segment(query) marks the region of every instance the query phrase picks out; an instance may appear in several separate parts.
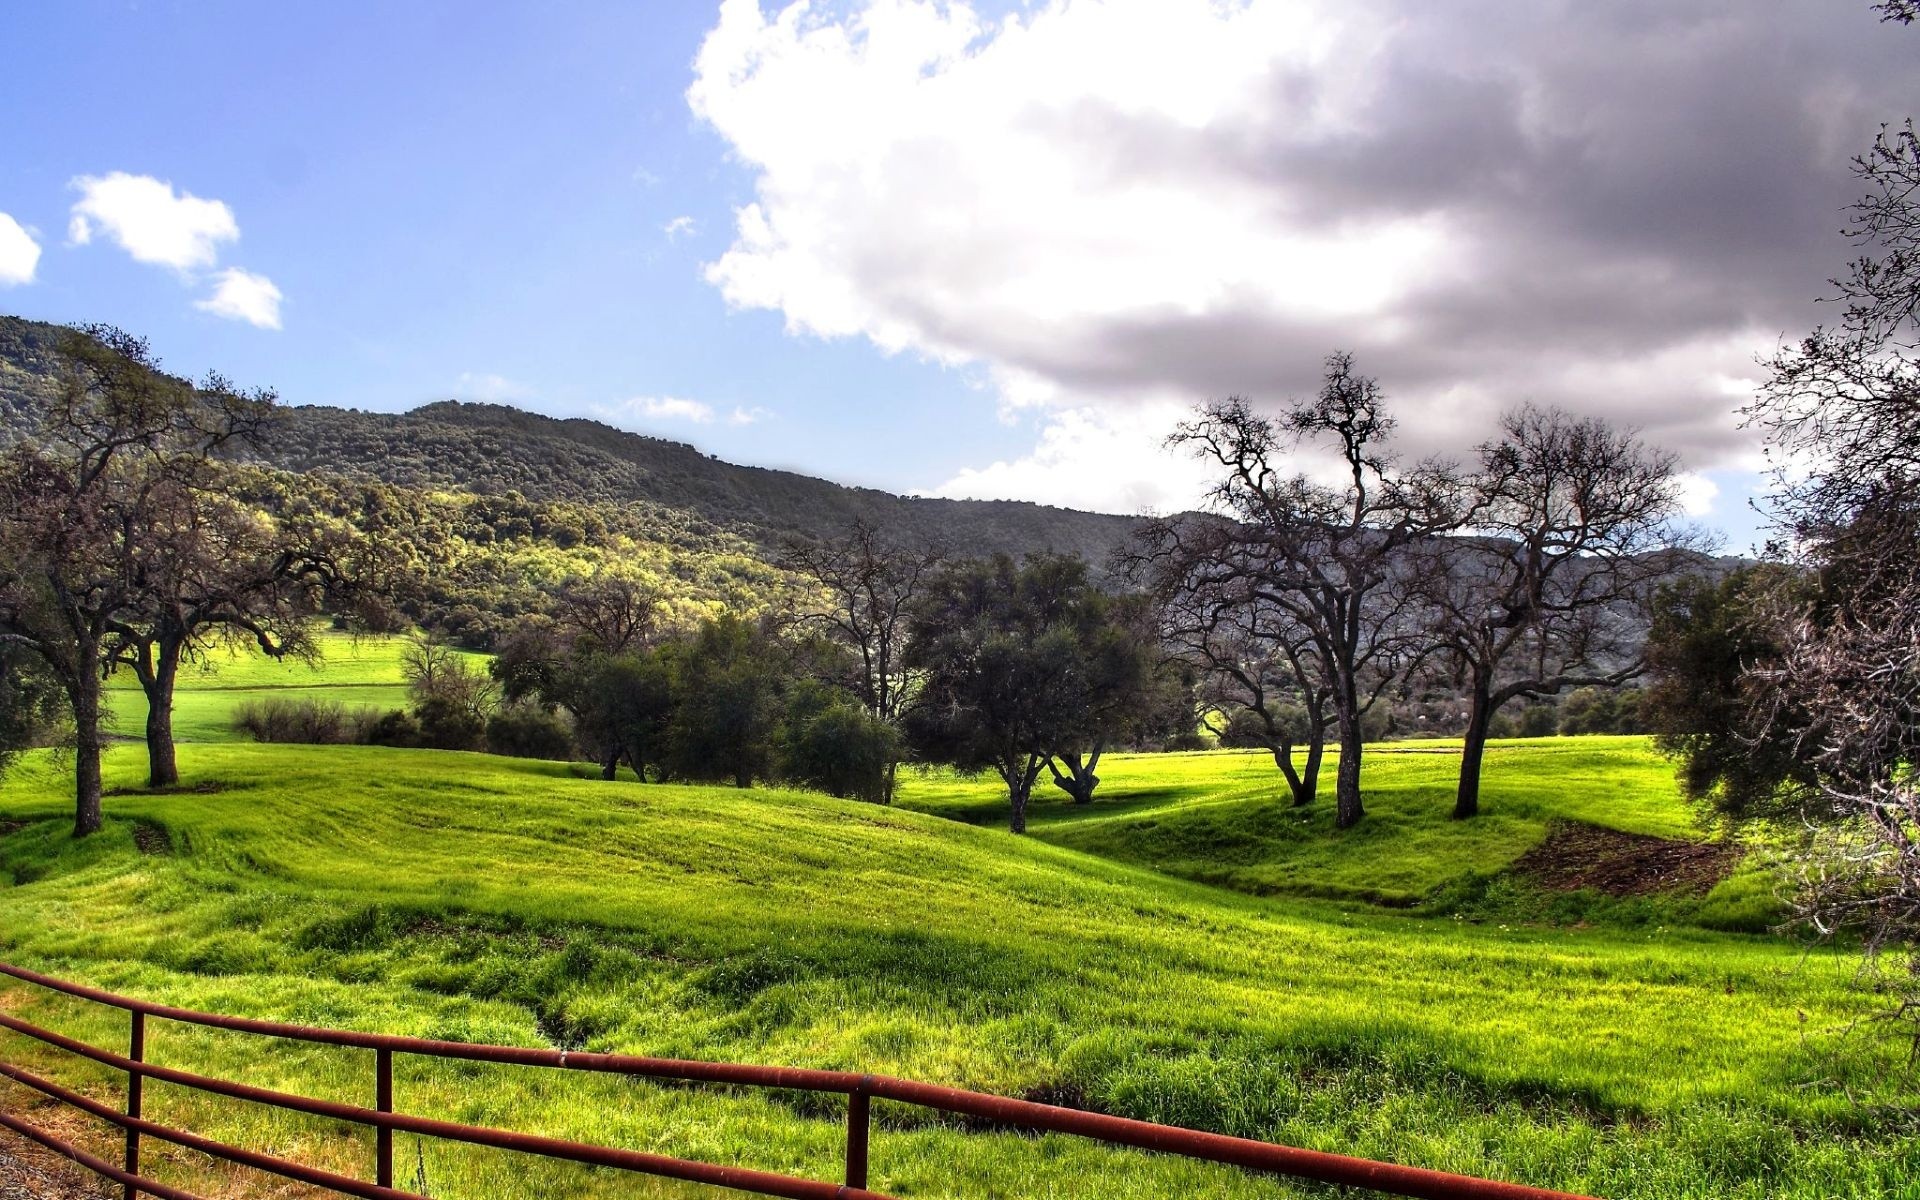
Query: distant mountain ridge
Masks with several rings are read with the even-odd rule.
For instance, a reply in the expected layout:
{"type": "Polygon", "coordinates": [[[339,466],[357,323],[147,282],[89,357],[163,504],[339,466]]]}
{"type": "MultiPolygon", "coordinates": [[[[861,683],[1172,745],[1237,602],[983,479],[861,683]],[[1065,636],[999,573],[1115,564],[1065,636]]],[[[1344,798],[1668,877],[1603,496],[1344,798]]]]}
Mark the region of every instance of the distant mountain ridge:
{"type": "MultiPolygon", "coordinates": [[[[414,487],[462,489],[485,494],[519,493],[534,500],[638,501],[686,511],[770,546],[791,535],[824,536],[842,532],[853,519],[863,519],[897,537],[933,541],[964,554],[1058,551],[1102,562],[1130,536],[1136,518],[1012,501],[977,501],[905,497],[874,489],[851,487],[794,472],[726,463],[684,443],[623,431],[597,421],[546,416],[499,404],[445,400],[397,414],[322,406],[288,406],[281,427],[256,458],[279,469],[364,476],[414,487]]],[[[0,434],[8,443],[29,436],[57,383],[59,326],[0,315],[0,434]]]]}

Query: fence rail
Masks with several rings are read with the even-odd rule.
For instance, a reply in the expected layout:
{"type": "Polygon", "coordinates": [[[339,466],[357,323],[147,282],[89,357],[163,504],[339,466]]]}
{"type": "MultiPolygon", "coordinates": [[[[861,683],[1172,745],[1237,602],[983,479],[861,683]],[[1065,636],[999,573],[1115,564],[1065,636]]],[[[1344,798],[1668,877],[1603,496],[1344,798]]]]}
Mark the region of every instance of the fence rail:
{"type": "Polygon", "coordinates": [[[393,1186],[392,1133],[396,1131],[795,1200],[891,1200],[868,1187],[872,1100],[881,1099],[1024,1129],[1081,1136],[1095,1141],[1422,1200],[1591,1200],[1568,1193],[1180,1128],[871,1074],[472,1044],[292,1025],[188,1010],[126,997],[0,963],[0,975],[129,1013],[128,1053],[122,1055],[37,1026],[0,1011],[0,1027],[126,1074],[126,1103],[120,1110],[0,1059],[0,1075],[124,1131],[124,1156],[119,1167],[2,1110],[0,1124],[123,1186],[124,1200],[145,1195],[171,1200],[202,1200],[197,1195],[140,1174],[142,1139],[161,1140],[227,1161],[366,1200],[423,1200],[393,1186]],[[394,1054],[618,1074],[643,1078],[835,1094],[848,1098],[844,1181],[828,1182],[405,1114],[395,1110],[392,1066],[394,1054]],[[342,1104],[191,1073],[146,1061],[147,1018],[375,1052],[375,1107],[342,1104]],[[375,1131],[373,1180],[357,1179],[162,1125],[143,1117],[143,1084],[146,1079],[369,1127],[375,1131]]]}

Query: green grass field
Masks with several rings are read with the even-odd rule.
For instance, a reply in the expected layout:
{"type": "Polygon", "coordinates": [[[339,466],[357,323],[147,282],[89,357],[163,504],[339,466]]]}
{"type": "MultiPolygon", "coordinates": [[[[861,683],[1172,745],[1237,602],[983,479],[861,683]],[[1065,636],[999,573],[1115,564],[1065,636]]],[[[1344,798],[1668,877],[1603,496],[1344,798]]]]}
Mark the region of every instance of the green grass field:
{"type": "MultiPolygon", "coordinates": [[[[329,630],[317,634],[320,656],[311,663],[290,659],[278,662],[250,649],[216,650],[203,661],[186,665],[177,683],[174,719],[176,739],[183,742],[242,741],[246,736],[233,728],[233,714],[247,701],[272,697],[330,701],[350,708],[369,707],[385,711],[406,707],[408,700],[400,658],[407,639],[393,636],[356,636],[329,630]]],[[[123,670],[108,679],[109,733],[121,737],[142,738],[147,709],[145,698],[131,672],[123,670]]],[[[472,663],[484,662],[484,656],[462,653],[472,663]]]]}
{"type": "MultiPolygon", "coordinates": [[[[1478,921],[1433,905],[1462,879],[1492,879],[1560,817],[1672,835],[1692,828],[1666,768],[1635,738],[1502,746],[1488,776],[1487,817],[1468,827],[1444,820],[1453,759],[1437,752],[1371,756],[1368,824],[1342,835],[1273,806],[1272,764],[1241,754],[1111,759],[1099,804],[1038,806],[1031,838],[1006,834],[990,782],[916,775],[893,811],[788,792],[596,782],[563,765],[424,751],[239,745],[184,746],[187,793],[112,795],[104,834],[73,844],[60,764],[31,756],[0,791],[0,953],[13,962],[174,1003],[288,1020],[457,1038],[878,1071],[1011,1094],[1067,1099],[1118,1113],[1614,1197],[1912,1197],[1920,1163],[1908,1050],[1871,1020],[1883,1007],[1848,955],[1698,927],[1699,908],[1672,905],[1675,920],[1526,921],[1527,907],[1478,921]],[[144,854],[134,835],[143,823],[168,834],[164,852],[144,854]]],[[[399,1103],[409,1110],[833,1179],[843,1130],[830,1103],[502,1069],[404,1064],[399,1103]]],[[[1331,1192],[1048,1137],[982,1133],[883,1106],[874,1145],[874,1187],[908,1197],[1318,1196],[1331,1192]]],[[[694,1191],[401,1137],[402,1183],[421,1172],[434,1197],[692,1195],[694,1191]]],[[[369,1056],[164,1027],[150,1043],[158,1060],[363,1102],[372,1094],[369,1056]]],[[[342,1168],[365,1170],[365,1134],[155,1087],[149,1112],[342,1168]]],[[[4,1002],[58,1028],[112,1043],[125,1018],[8,986],[4,1002]]],[[[7,1051],[114,1096],[113,1082],[10,1038],[7,1051]]],[[[242,1181],[173,1156],[167,1177],[248,1195],[242,1181]]],[[[144,775],[138,746],[111,755],[110,784],[134,790],[144,775]]]]}

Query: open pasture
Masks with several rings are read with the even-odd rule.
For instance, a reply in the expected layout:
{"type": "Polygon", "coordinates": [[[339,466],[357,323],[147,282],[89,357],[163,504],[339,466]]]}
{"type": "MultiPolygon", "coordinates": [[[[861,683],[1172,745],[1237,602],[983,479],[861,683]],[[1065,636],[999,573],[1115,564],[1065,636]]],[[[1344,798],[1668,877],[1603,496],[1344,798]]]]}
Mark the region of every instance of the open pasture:
{"type": "MultiPolygon", "coordinates": [[[[1881,1005],[1846,954],[1679,925],[1467,919],[1296,895],[1252,896],[1148,869],[1195,860],[1154,833],[1257,802],[1259,760],[1225,755],[1113,761],[1110,794],[1081,814],[1047,806],[1028,839],[991,827],[985,782],[916,778],[892,810],[794,792],[589,781],[567,766],[425,751],[233,745],[184,747],[185,793],[114,795],[103,835],[71,843],[57,763],[29,758],[0,795],[0,955],[33,968],[189,1007],[428,1036],[877,1071],[1476,1174],[1619,1197],[1905,1196],[1920,1168],[1905,1047],[1873,1027],[1881,1005]],[[907,809],[979,810],[980,826],[907,809]]],[[[400,1104],[408,1110],[821,1177],[837,1172],[841,1124],[800,1100],[436,1066],[401,1075],[400,1104]]],[[[970,1131],[882,1107],[874,1144],[874,1186],[909,1196],[1290,1196],[1320,1192],[1056,1139],[970,1131]]],[[[1609,810],[1591,791],[1555,791],[1573,753],[1646,755],[1634,742],[1512,747],[1488,810],[1513,814],[1450,864],[1453,876],[1477,876],[1558,817],[1681,833],[1689,820],[1653,768],[1609,810]]],[[[168,1029],[155,1042],[159,1061],[363,1100],[371,1083],[365,1057],[168,1029]]],[[[418,1170],[436,1196],[633,1195],[629,1182],[442,1145],[400,1139],[403,1183],[418,1170]]],[[[364,1134],[158,1088],[157,1118],[359,1169],[368,1153],[364,1134]]],[[[1329,884],[1394,867],[1377,842],[1304,831],[1243,853],[1318,867],[1329,884]]],[[[1404,838],[1429,841],[1415,797],[1444,808],[1447,757],[1380,754],[1372,820],[1395,821],[1393,770],[1405,769],[1404,838]]],[[[125,1018],[8,987],[7,1000],[55,1027],[110,1043],[125,1018]]],[[[137,746],[110,757],[110,784],[134,790],[142,775],[137,746]]],[[[9,1051],[71,1079],[88,1073],[10,1040],[9,1051]]],[[[1447,842],[1430,842],[1436,891],[1448,883],[1447,842]]]]}

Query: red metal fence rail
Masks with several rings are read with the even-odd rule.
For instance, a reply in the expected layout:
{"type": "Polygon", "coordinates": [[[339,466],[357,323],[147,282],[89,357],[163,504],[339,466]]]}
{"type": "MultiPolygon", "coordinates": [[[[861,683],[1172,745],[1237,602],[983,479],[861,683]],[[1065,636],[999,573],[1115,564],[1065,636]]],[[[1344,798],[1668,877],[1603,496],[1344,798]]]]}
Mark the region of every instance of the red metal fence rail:
{"type": "Polygon", "coordinates": [[[0,975],[126,1011],[130,1022],[127,1055],[101,1049],[0,1011],[0,1027],[127,1074],[124,1111],[0,1060],[0,1075],[124,1130],[124,1160],[118,1167],[2,1110],[0,1124],[123,1186],[126,1200],[142,1194],[170,1200],[201,1200],[194,1194],[140,1174],[142,1138],[159,1139],[234,1163],[367,1200],[423,1200],[393,1187],[392,1134],[397,1131],[796,1200],[890,1200],[867,1189],[871,1100],[878,1098],[1025,1129],[1083,1136],[1096,1141],[1424,1200],[1591,1200],[1567,1193],[1161,1125],[878,1075],[459,1043],[308,1027],[198,1012],[125,997],[0,963],[0,975]],[[395,1111],[391,1069],[394,1054],[611,1073],[644,1078],[838,1094],[848,1097],[845,1182],[827,1182],[410,1115],[395,1111]],[[148,1017],[312,1043],[369,1049],[375,1053],[376,1095],[372,1109],[283,1093],[146,1062],[146,1023],[148,1017]],[[142,1116],[142,1083],[147,1079],[366,1126],[375,1130],[374,1180],[367,1182],[165,1126],[142,1116]]]}

